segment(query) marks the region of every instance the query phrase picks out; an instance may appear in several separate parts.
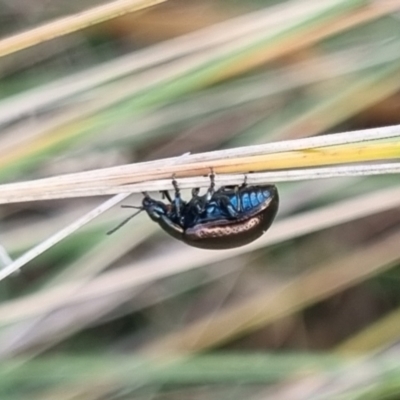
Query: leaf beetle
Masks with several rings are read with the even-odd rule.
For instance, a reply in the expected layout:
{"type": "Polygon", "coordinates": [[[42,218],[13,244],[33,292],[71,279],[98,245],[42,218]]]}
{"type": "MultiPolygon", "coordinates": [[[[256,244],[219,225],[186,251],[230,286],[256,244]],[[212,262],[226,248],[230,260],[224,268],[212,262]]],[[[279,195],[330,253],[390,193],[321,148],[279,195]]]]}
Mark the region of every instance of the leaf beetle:
{"type": "Polygon", "coordinates": [[[223,186],[215,191],[215,176],[213,171],[210,175],[210,185],[206,194],[200,196],[198,188],[192,190],[192,198],[187,202],[182,200],[177,181],[173,178],[174,198],[171,197],[168,191],[162,191],[163,196],[167,199],[169,203],[153,199],[148,193],[144,193],[142,207],[124,206],[131,208],[138,208],[138,212],[134,214],[108,233],[112,233],[142,211],[146,211],[149,217],[171,236],[191,246],[204,249],[228,249],[245,245],[255,240],[268,230],[276,215],[279,204],[279,198],[277,189],[274,185],[248,186],[245,181],[241,186],[223,186]]]}

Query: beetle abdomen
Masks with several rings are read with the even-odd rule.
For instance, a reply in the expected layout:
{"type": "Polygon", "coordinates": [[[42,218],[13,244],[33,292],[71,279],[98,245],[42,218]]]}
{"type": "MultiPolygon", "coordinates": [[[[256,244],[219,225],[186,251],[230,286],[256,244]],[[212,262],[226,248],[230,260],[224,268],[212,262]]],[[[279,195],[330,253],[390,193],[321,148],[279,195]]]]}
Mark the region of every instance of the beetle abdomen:
{"type": "Polygon", "coordinates": [[[183,241],[186,243],[198,248],[215,249],[226,249],[241,246],[249,243],[261,236],[263,232],[259,227],[261,222],[259,217],[255,217],[239,222],[223,221],[225,222],[218,221],[202,224],[186,230],[183,236],[183,241]]]}
{"type": "Polygon", "coordinates": [[[268,188],[262,190],[258,187],[254,187],[244,188],[242,192],[237,195],[231,191],[229,194],[229,198],[230,202],[236,209],[240,209],[245,212],[253,210],[257,208],[267,201],[274,195],[271,191],[272,186],[268,186],[268,188]]]}
{"type": "Polygon", "coordinates": [[[277,192],[269,196],[269,201],[265,201],[256,209],[253,208],[253,213],[244,213],[241,218],[231,220],[227,219],[216,220],[199,224],[185,230],[182,240],[186,243],[195,247],[209,249],[227,249],[242,246],[252,242],[261,236],[270,226],[274,219],[278,209],[279,200],[277,192]]]}

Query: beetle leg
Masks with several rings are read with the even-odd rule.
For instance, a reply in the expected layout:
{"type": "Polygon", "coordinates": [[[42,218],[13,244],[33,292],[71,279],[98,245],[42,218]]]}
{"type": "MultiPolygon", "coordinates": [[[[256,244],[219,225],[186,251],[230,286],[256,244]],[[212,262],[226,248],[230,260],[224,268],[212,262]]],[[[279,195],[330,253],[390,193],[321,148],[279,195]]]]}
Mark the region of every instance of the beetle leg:
{"type": "Polygon", "coordinates": [[[162,198],[166,198],[172,205],[172,201],[173,202],[170,194],[168,190],[163,190],[162,192],[161,190],[162,198]]]}
{"type": "Polygon", "coordinates": [[[200,214],[204,212],[206,203],[198,194],[200,190],[200,188],[196,188],[192,189],[192,198],[189,203],[189,208],[193,208],[195,209],[197,214],[200,214]]]}
{"type": "Polygon", "coordinates": [[[244,188],[248,186],[247,181],[248,177],[247,174],[245,174],[243,184],[242,182],[241,188],[244,188]]]}
{"type": "Polygon", "coordinates": [[[239,209],[238,211],[231,203],[228,199],[224,205],[224,207],[229,216],[233,218],[236,218],[239,213],[239,209]]]}
{"type": "Polygon", "coordinates": [[[236,186],[234,189],[234,190],[236,197],[238,208],[237,212],[239,212],[243,211],[243,207],[242,198],[239,193],[240,193],[240,189],[241,187],[236,186]]]}
{"type": "Polygon", "coordinates": [[[213,169],[211,167],[211,171],[209,176],[210,180],[210,185],[207,191],[207,200],[210,201],[215,192],[215,174],[213,169]]]}
{"type": "Polygon", "coordinates": [[[240,214],[240,209],[236,209],[232,204],[229,198],[229,197],[221,195],[218,199],[220,207],[226,212],[228,216],[233,218],[237,217],[238,214],[240,214]]]}
{"type": "Polygon", "coordinates": [[[207,202],[203,200],[204,199],[200,198],[195,202],[195,206],[197,210],[198,214],[199,214],[203,213],[206,209],[207,202]]]}
{"type": "Polygon", "coordinates": [[[198,197],[199,191],[200,193],[200,188],[193,188],[191,192],[192,197],[194,198],[198,197]]]}
{"type": "Polygon", "coordinates": [[[179,219],[181,216],[181,207],[182,201],[181,199],[179,187],[174,174],[172,182],[175,191],[175,195],[173,203],[174,204],[177,216],[179,219]]]}
{"type": "Polygon", "coordinates": [[[175,177],[175,175],[174,173],[172,180],[172,184],[175,191],[175,195],[179,195],[180,191],[179,188],[178,183],[175,177]]]}
{"type": "Polygon", "coordinates": [[[216,176],[214,172],[213,168],[211,168],[210,177],[210,185],[209,189],[212,194],[214,193],[215,189],[215,176],[216,176]]]}
{"type": "Polygon", "coordinates": [[[204,198],[203,196],[198,196],[199,188],[196,188],[192,190],[192,197],[191,199],[187,205],[187,210],[192,209],[196,210],[196,213],[199,214],[203,213],[205,210],[207,202],[204,198]]]}

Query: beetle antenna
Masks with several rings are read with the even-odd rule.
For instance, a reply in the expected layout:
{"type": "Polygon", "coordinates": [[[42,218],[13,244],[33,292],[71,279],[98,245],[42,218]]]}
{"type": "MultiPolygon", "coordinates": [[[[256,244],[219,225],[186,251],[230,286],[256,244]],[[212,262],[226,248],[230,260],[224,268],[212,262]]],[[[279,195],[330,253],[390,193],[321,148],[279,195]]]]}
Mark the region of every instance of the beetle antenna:
{"type": "Polygon", "coordinates": [[[106,233],[108,234],[106,235],[110,235],[112,234],[118,230],[132,219],[144,210],[144,208],[131,206],[126,207],[126,206],[123,208],[139,208],[139,211],[138,211],[130,216],[124,220],[114,228],[106,233]]]}

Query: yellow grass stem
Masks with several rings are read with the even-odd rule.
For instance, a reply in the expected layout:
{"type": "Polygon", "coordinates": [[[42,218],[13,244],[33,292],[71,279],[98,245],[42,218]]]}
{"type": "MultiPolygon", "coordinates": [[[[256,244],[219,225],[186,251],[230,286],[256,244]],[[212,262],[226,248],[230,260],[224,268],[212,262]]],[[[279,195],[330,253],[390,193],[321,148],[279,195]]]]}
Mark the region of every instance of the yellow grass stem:
{"type": "Polygon", "coordinates": [[[88,27],[125,14],[143,9],[165,1],[166,0],[118,0],[88,10],[74,15],[59,19],[30,30],[4,39],[0,41],[0,57],[17,52],[23,49],[31,47],[38,44],[88,27]]]}
{"type": "Polygon", "coordinates": [[[343,342],[336,349],[338,354],[346,356],[358,354],[363,354],[378,351],[390,346],[399,341],[400,323],[400,310],[396,308],[396,310],[372,324],[365,329],[360,331],[343,342]]]}

